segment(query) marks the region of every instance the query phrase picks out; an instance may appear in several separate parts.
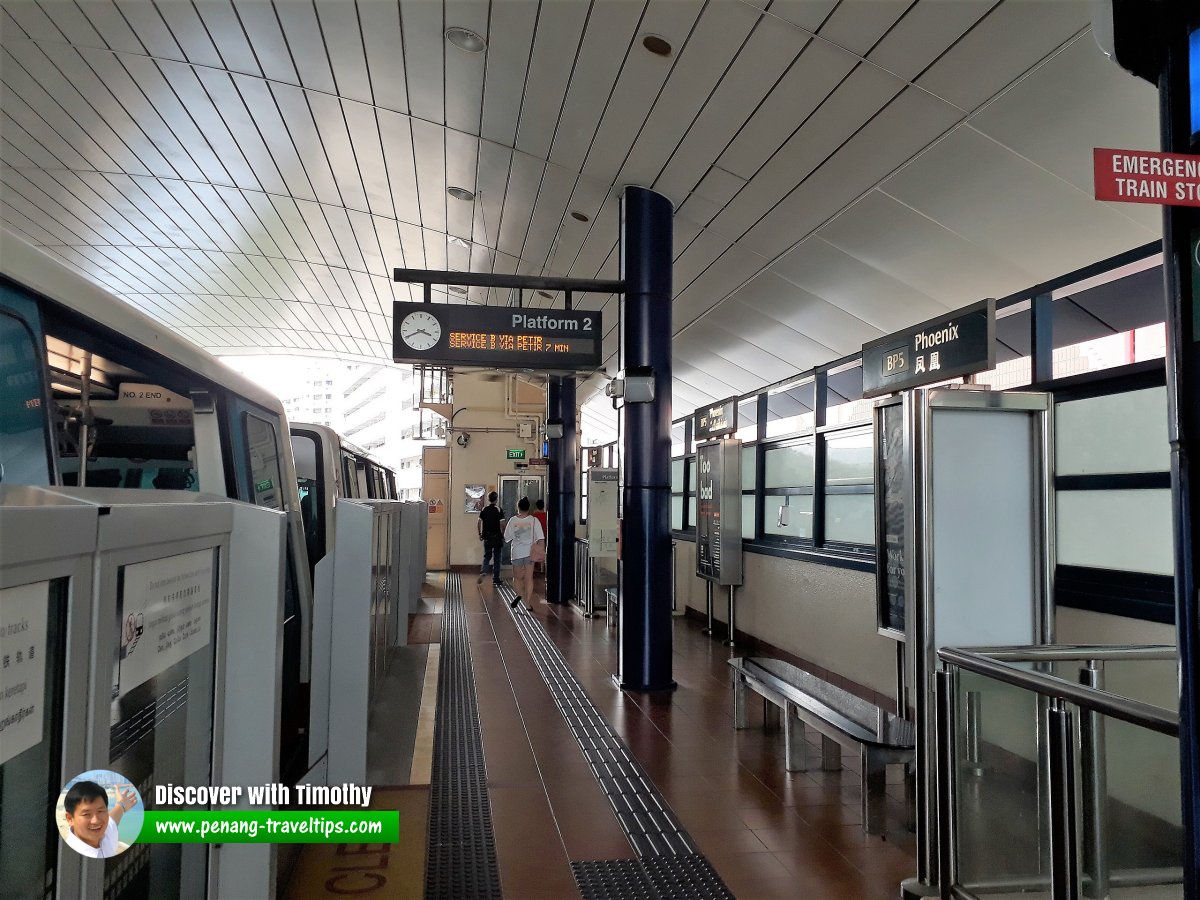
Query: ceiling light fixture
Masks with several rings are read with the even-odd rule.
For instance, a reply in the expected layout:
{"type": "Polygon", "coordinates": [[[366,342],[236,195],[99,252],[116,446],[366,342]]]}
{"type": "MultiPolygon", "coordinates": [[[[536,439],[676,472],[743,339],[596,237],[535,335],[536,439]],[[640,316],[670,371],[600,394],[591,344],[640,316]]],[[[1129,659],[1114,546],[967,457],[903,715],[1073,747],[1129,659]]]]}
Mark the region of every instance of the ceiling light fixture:
{"type": "Polygon", "coordinates": [[[450,196],[456,199],[469,202],[475,200],[475,193],[465,188],[456,186],[449,186],[446,191],[450,196]]]}
{"type": "Polygon", "coordinates": [[[548,299],[553,299],[553,294],[546,291],[539,290],[537,293],[538,296],[548,299]]]}
{"type": "Polygon", "coordinates": [[[580,222],[585,222],[589,221],[589,216],[577,210],[572,210],[570,213],[571,217],[580,222]]]}
{"type": "Polygon", "coordinates": [[[453,244],[460,247],[470,249],[470,244],[462,238],[455,236],[449,236],[448,239],[449,243],[453,244]]]}
{"type": "Polygon", "coordinates": [[[459,294],[467,294],[467,288],[460,286],[450,285],[452,286],[448,286],[449,291],[459,294]]]}
{"type": "Polygon", "coordinates": [[[486,40],[475,32],[465,28],[454,26],[446,29],[444,33],[445,40],[462,50],[472,53],[482,52],[487,46],[486,40]]]}
{"type": "Polygon", "coordinates": [[[642,43],[643,47],[653,54],[665,57],[671,56],[673,49],[671,44],[664,38],[658,35],[652,34],[647,34],[643,36],[642,43]]]}

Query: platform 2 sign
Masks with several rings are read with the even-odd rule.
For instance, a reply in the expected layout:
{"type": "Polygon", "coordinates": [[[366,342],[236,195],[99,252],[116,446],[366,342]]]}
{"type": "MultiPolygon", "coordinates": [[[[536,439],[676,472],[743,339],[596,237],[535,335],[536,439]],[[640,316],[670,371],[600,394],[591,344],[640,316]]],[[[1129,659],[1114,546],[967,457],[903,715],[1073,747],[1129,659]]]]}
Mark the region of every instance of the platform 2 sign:
{"type": "Polygon", "coordinates": [[[1096,200],[1179,206],[1200,206],[1200,156],[1149,151],[1096,148],[1094,152],[1094,191],[1096,200]]]}
{"type": "Polygon", "coordinates": [[[561,371],[592,370],[600,367],[603,334],[601,312],[454,304],[393,302],[393,360],[398,363],[429,364],[449,366],[502,367],[561,371]]]}
{"type": "Polygon", "coordinates": [[[870,398],[994,368],[995,362],[995,300],[989,298],[952,313],[932,319],[912,328],[862,345],[863,397],[870,398]]]}

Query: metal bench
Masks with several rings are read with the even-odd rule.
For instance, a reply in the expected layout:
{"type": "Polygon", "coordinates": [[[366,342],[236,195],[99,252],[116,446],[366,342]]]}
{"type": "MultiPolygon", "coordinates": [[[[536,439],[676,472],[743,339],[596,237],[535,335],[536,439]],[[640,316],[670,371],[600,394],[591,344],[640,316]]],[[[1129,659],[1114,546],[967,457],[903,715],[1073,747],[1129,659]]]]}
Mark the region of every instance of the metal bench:
{"type": "Polygon", "coordinates": [[[841,768],[840,745],[859,747],[861,753],[863,830],[871,834],[881,834],[884,830],[886,771],[887,764],[906,764],[906,796],[910,818],[912,814],[912,764],[915,753],[915,731],[912,724],[790,663],[765,657],[739,657],[728,660],[732,673],[734,708],[734,728],[747,728],[747,689],[753,690],[782,711],[785,746],[785,767],[788,772],[807,771],[807,752],[804,729],[807,724],[822,735],[822,769],[836,770],[841,768]]]}

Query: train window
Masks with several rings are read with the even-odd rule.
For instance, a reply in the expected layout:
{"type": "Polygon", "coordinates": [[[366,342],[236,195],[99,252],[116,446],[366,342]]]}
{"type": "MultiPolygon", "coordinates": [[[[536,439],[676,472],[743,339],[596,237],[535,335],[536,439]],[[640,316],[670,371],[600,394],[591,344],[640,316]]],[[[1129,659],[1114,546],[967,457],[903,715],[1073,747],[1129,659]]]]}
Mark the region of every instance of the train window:
{"type": "Polygon", "coordinates": [[[307,432],[294,432],[291,437],[296,469],[301,511],[310,567],[314,567],[326,552],[325,532],[325,510],[323,486],[321,480],[322,467],[321,446],[315,435],[307,432]]]}
{"type": "Polygon", "coordinates": [[[265,420],[249,413],[242,413],[248,444],[249,470],[255,505],[282,510],[284,493],[275,427],[265,420]]]}
{"type": "Polygon", "coordinates": [[[358,489],[357,474],[357,470],[354,458],[351,454],[343,452],[342,457],[342,471],[343,493],[346,498],[359,498],[361,495],[358,489]]]}
{"type": "Polygon", "coordinates": [[[35,339],[25,323],[11,315],[0,313],[0,483],[35,484],[50,484],[51,474],[43,380],[41,376],[35,339]]]}

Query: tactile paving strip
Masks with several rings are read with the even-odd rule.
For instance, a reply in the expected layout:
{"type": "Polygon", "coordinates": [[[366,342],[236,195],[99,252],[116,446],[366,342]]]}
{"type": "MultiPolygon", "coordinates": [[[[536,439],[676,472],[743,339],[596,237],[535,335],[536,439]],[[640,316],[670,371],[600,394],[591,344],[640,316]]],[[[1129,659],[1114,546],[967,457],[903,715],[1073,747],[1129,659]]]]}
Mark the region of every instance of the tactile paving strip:
{"type": "MultiPolygon", "coordinates": [[[[569,728],[579,743],[595,777],[640,860],[572,863],[577,883],[585,898],[686,898],[692,900],[707,898],[733,898],[731,893],[700,852],[664,799],[594,704],[538,620],[520,607],[512,612],[519,631],[569,728]],[[640,883],[649,893],[638,893],[640,883]]],[[[499,589],[500,596],[510,602],[517,594],[507,583],[499,589]]]]}
{"type": "Polygon", "coordinates": [[[502,898],[470,649],[459,575],[448,574],[446,599],[443,607],[437,705],[430,792],[430,810],[425,892],[426,900],[465,900],[469,898],[502,898]]]}

